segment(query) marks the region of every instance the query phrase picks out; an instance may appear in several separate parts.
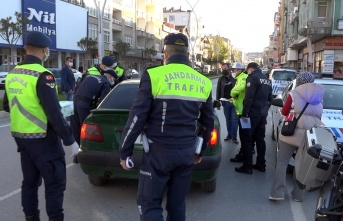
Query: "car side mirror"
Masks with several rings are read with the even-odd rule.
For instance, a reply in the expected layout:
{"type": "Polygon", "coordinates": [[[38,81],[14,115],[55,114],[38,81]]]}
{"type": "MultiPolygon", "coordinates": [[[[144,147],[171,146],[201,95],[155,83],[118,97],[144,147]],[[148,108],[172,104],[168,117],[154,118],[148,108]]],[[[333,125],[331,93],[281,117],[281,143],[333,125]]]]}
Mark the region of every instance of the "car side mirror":
{"type": "Polygon", "coordinates": [[[274,98],[272,102],[272,105],[280,107],[283,107],[283,100],[280,98],[274,98]]]}

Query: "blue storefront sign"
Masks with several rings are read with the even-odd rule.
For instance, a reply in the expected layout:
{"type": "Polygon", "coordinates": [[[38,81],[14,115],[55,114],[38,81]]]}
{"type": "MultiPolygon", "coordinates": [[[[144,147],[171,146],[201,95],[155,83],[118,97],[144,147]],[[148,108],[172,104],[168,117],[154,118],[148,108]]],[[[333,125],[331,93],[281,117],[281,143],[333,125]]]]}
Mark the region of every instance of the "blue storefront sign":
{"type": "Polygon", "coordinates": [[[22,10],[23,16],[27,18],[29,22],[26,26],[26,31],[39,31],[49,36],[52,41],[52,45],[51,45],[50,49],[56,49],[56,0],[22,0],[22,10]]]}

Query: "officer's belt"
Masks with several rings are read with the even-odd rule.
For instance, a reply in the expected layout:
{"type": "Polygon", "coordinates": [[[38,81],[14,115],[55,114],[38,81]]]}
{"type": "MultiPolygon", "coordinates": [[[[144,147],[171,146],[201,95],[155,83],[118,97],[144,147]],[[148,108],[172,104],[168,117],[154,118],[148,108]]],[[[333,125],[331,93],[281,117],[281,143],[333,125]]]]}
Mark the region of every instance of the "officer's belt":
{"type": "Polygon", "coordinates": [[[74,98],[77,100],[87,102],[87,103],[91,103],[93,100],[89,98],[83,96],[77,95],[76,94],[74,98]]]}

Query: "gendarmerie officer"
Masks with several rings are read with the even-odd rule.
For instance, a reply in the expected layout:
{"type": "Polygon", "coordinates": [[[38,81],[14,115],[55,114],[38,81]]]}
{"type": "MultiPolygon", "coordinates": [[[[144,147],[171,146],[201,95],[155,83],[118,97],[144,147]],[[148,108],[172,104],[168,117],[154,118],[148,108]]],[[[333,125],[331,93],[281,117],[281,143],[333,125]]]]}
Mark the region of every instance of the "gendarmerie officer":
{"type": "Polygon", "coordinates": [[[125,69],[121,66],[120,65],[118,61],[118,59],[116,55],[112,55],[113,63],[112,67],[118,76],[118,80],[117,78],[116,83],[117,84],[127,79],[127,76],[125,74],[125,69]]]}
{"type": "Polygon", "coordinates": [[[243,166],[235,168],[236,172],[252,174],[252,169],[255,169],[265,173],[265,154],[266,146],[264,138],[265,138],[265,127],[269,109],[273,98],[272,95],[272,86],[271,82],[261,71],[257,63],[251,61],[247,67],[248,76],[246,80],[246,88],[241,119],[246,123],[250,117],[251,129],[242,129],[242,135],[241,140],[244,157],[243,158],[243,166]],[[255,140],[257,152],[256,164],[252,165],[252,156],[253,142],[255,140]]]}
{"type": "Polygon", "coordinates": [[[38,198],[38,188],[42,183],[43,177],[45,189],[46,211],[51,221],[62,221],[64,216],[63,211],[63,198],[66,187],[66,172],[65,153],[62,146],[60,138],[62,139],[64,145],[70,147],[72,151],[72,156],[76,155],[79,147],[75,141],[70,128],[63,116],[61,110],[57,97],[56,81],[52,73],[41,65],[49,56],[49,48],[51,41],[48,36],[40,32],[32,31],[26,34],[24,47],[26,55],[22,63],[16,66],[13,70],[9,72],[6,78],[6,92],[4,98],[4,107],[6,111],[10,112],[11,124],[11,131],[20,152],[23,177],[22,188],[22,205],[27,221],[39,221],[38,198]]]}
{"type": "Polygon", "coordinates": [[[111,67],[113,63],[112,58],[108,56],[104,56],[101,63],[98,67],[94,67],[94,70],[92,69],[90,74],[83,80],[75,94],[74,101],[74,114],[71,118],[71,125],[74,136],[77,143],[80,144],[80,135],[81,127],[83,122],[90,113],[91,110],[97,107],[97,104],[109,93],[111,89],[111,85],[114,85],[117,76],[111,67]]]}
{"type": "Polygon", "coordinates": [[[143,73],[140,84],[139,91],[130,112],[129,118],[123,131],[120,150],[122,167],[127,170],[126,162],[133,154],[134,143],[139,134],[144,132],[150,141],[148,153],[144,151],[140,170],[137,202],[140,213],[141,220],[150,220],[159,221],[163,220],[161,204],[164,194],[164,190],[168,187],[166,208],[169,221],[185,221],[185,199],[191,184],[191,174],[194,163],[200,163],[202,154],[208,143],[214,124],[214,111],[212,105],[212,84],[210,80],[190,67],[188,57],[188,38],[184,35],[179,33],[166,35],[164,43],[164,59],[165,65],[149,68],[143,73]],[[195,155],[195,145],[197,134],[197,121],[204,126],[202,151],[200,155],[195,155]]]}

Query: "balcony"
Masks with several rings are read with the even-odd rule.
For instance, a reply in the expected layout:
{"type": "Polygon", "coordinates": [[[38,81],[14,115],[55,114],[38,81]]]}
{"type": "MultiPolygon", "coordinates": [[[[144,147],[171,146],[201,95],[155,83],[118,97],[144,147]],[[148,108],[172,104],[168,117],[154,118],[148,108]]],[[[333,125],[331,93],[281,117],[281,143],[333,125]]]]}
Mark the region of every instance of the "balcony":
{"type": "Polygon", "coordinates": [[[154,18],[153,14],[147,13],[146,16],[146,21],[149,22],[154,22],[154,18]]]}
{"type": "Polygon", "coordinates": [[[146,15],[144,11],[137,11],[137,18],[141,18],[145,19],[146,17],[146,15]]]}
{"type": "Polygon", "coordinates": [[[294,46],[298,44],[298,35],[295,34],[293,35],[289,38],[289,42],[287,43],[289,43],[289,47],[291,48],[296,47],[294,46]]]}
{"type": "Polygon", "coordinates": [[[138,29],[137,27],[137,37],[146,37],[146,33],[143,28],[143,31],[142,29],[138,29]]]}
{"type": "Polygon", "coordinates": [[[291,13],[289,19],[291,20],[289,21],[292,26],[295,22],[296,21],[299,19],[299,12],[297,11],[295,11],[291,13]]]}
{"type": "Polygon", "coordinates": [[[322,19],[308,20],[306,26],[299,29],[299,35],[304,36],[302,37],[310,36],[314,36],[321,35],[323,38],[323,36],[331,34],[332,30],[332,24],[331,19],[325,18],[327,19],[322,19]]]}

